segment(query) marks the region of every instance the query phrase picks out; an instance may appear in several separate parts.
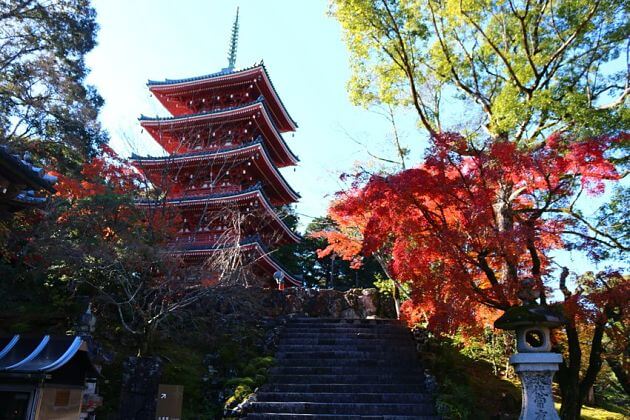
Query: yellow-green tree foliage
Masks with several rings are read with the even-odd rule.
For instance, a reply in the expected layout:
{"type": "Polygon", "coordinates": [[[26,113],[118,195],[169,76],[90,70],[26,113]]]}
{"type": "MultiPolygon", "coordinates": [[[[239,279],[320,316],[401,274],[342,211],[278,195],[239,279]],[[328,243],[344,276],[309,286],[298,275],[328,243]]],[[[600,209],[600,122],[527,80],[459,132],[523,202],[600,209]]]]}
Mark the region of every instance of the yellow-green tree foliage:
{"type": "Polygon", "coordinates": [[[554,130],[570,130],[579,135],[596,135],[627,128],[629,119],[627,109],[628,81],[628,2],[624,0],[330,0],[330,13],[340,22],[351,57],[352,76],[349,87],[352,102],[365,106],[380,103],[412,107],[417,111],[421,124],[429,133],[442,131],[444,121],[462,120],[452,112],[478,116],[486,130],[492,137],[508,139],[526,144],[536,143],[554,130]],[[463,107],[445,107],[441,99],[447,97],[461,99],[463,107]]]}

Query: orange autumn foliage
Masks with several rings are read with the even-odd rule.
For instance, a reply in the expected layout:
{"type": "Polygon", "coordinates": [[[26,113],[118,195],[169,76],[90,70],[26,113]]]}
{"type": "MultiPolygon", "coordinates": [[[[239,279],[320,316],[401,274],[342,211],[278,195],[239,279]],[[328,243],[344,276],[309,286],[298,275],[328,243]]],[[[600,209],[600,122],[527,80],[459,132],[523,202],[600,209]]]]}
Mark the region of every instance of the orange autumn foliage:
{"type": "Polygon", "coordinates": [[[108,188],[113,192],[119,194],[128,194],[134,191],[138,188],[138,184],[141,180],[140,176],[133,166],[129,165],[128,162],[121,158],[108,145],[101,145],[99,154],[83,165],[81,172],[81,179],[72,178],[56,172],[51,173],[59,178],[56,185],[57,191],[57,195],[70,200],[76,200],[100,194],[104,194],[108,188]]]}
{"type": "Polygon", "coordinates": [[[542,279],[551,272],[549,252],[566,247],[569,232],[585,235],[584,226],[566,211],[572,200],[582,191],[591,195],[602,194],[606,181],[616,181],[619,176],[614,166],[605,156],[612,144],[629,136],[622,134],[617,138],[603,137],[580,141],[557,134],[551,135],[543,145],[535,149],[520,148],[514,143],[503,141],[474,144],[459,134],[448,133],[435,136],[421,166],[387,176],[372,175],[366,182],[360,173],[351,189],[340,193],[330,208],[328,215],[342,227],[336,232],[319,232],[330,244],[320,254],[334,252],[346,259],[358,261],[359,256],[385,251],[391,258],[390,271],[398,280],[412,285],[412,299],[403,305],[402,312],[410,322],[426,321],[433,330],[452,331],[463,325],[475,325],[493,319],[498,312],[518,303],[516,296],[520,278],[535,277],[539,289],[549,292],[542,279]]]}
{"type": "Polygon", "coordinates": [[[339,256],[343,259],[351,262],[350,268],[357,269],[361,266],[362,261],[360,254],[362,247],[363,236],[362,235],[362,227],[366,221],[365,214],[342,217],[331,214],[332,219],[335,223],[335,229],[325,230],[314,232],[309,236],[316,238],[325,238],[328,244],[324,249],[317,249],[318,258],[323,258],[332,254],[339,256]]]}
{"type": "Polygon", "coordinates": [[[127,229],[136,229],[152,227],[160,232],[160,236],[165,238],[171,236],[175,233],[177,223],[179,219],[178,215],[167,211],[147,211],[137,208],[133,203],[133,199],[141,190],[143,183],[142,177],[134,167],[127,161],[119,156],[108,145],[102,145],[99,150],[99,154],[83,165],[80,179],[71,177],[58,173],[52,173],[59,178],[56,187],[57,191],[56,195],[70,203],[70,207],[59,216],[57,222],[62,223],[68,223],[79,218],[85,219],[103,212],[103,207],[86,204],[84,201],[108,195],[116,196],[119,200],[115,207],[107,210],[108,214],[100,214],[102,219],[108,220],[105,225],[94,226],[99,230],[99,236],[106,240],[113,240],[119,236],[116,220],[128,220],[127,229]]]}

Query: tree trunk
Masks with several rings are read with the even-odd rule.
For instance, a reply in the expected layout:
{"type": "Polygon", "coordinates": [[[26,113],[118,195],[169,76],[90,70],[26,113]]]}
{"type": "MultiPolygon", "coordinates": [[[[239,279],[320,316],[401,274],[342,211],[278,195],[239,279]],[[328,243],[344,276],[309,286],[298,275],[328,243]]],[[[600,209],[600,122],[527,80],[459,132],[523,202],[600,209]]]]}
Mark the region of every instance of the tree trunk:
{"type": "Polygon", "coordinates": [[[613,356],[609,356],[605,358],[605,359],[608,364],[618,380],[620,384],[626,393],[626,394],[630,395],[630,376],[623,366],[622,363],[613,356]]]}
{"type": "Polygon", "coordinates": [[[591,347],[589,357],[589,363],[586,371],[580,383],[580,389],[581,401],[584,402],[587,398],[592,389],[603,364],[602,355],[602,341],[605,325],[604,323],[598,323],[595,328],[592,340],[591,341],[591,347]]]}
{"type": "Polygon", "coordinates": [[[582,403],[580,399],[579,383],[569,378],[573,377],[572,372],[573,369],[567,367],[568,373],[567,382],[563,386],[561,381],[561,399],[562,401],[559,415],[562,420],[576,420],[580,419],[582,403]]]}
{"type": "MultiPolygon", "coordinates": [[[[618,381],[627,395],[630,395],[630,375],[628,371],[627,366],[625,366],[623,361],[630,360],[630,343],[626,343],[626,344],[622,352],[616,356],[616,355],[612,353],[608,353],[605,357],[606,361],[610,367],[618,381]]],[[[612,341],[610,338],[609,336],[609,340],[612,341]]]]}
{"type": "Polygon", "coordinates": [[[581,381],[580,379],[581,357],[581,352],[578,333],[572,322],[564,327],[567,334],[569,350],[569,364],[564,363],[560,365],[560,370],[558,375],[561,391],[562,403],[560,411],[560,417],[565,420],[576,420],[580,419],[582,405],[587,398],[592,389],[596,379],[597,375],[601,369],[602,363],[601,350],[602,352],[602,341],[605,324],[601,323],[596,325],[591,343],[588,367],[581,381]]]}
{"type": "Polygon", "coordinates": [[[399,296],[400,294],[398,290],[397,284],[393,281],[393,287],[394,285],[392,292],[395,308],[396,314],[396,318],[400,320],[400,303],[399,296]]]}
{"type": "Polygon", "coordinates": [[[561,388],[561,406],[559,414],[561,419],[566,420],[576,420],[580,419],[582,402],[581,404],[580,398],[579,385],[571,381],[561,388]]]}
{"type": "Polygon", "coordinates": [[[576,420],[580,419],[582,401],[580,393],[580,383],[579,378],[581,363],[581,352],[578,333],[573,323],[568,323],[565,327],[568,340],[569,360],[562,363],[559,368],[558,377],[561,393],[562,402],[560,412],[561,419],[566,420],[576,420]]]}
{"type": "Polygon", "coordinates": [[[594,405],[595,401],[595,395],[594,386],[591,386],[586,394],[584,399],[584,403],[588,405],[594,405]]]}

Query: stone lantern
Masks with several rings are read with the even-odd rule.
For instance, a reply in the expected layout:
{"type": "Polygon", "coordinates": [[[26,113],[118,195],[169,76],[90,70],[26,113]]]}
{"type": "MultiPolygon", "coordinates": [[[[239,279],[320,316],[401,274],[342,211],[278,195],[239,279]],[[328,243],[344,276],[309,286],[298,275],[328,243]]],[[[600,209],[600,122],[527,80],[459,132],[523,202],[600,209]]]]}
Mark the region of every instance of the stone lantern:
{"type": "Polygon", "coordinates": [[[278,290],[284,290],[284,283],[285,273],[279,270],[280,271],[276,271],[273,275],[274,279],[276,282],[278,286],[278,290]]]}
{"type": "Polygon", "coordinates": [[[510,308],[501,317],[495,321],[495,328],[506,330],[515,330],[517,338],[517,353],[513,355],[509,359],[520,379],[522,384],[522,407],[519,420],[552,420],[560,419],[554,407],[551,385],[554,373],[558,370],[563,357],[559,354],[551,352],[550,330],[563,324],[561,316],[548,307],[537,304],[534,299],[539,298],[533,288],[533,279],[525,279],[522,283],[519,296],[523,301],[523,305],[510,308]]]}

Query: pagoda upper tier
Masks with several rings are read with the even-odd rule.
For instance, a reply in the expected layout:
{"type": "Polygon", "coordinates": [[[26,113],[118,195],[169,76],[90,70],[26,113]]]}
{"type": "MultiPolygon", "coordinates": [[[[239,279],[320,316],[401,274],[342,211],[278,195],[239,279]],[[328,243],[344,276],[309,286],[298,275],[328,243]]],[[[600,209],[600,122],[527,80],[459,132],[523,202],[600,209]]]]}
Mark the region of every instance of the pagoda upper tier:
{"type": "Polygon", "coordinates": [[[289,115],[279,98],[262,63],[247,69],[234,71],[232,67],[235,51],[230,54],[230,67],[221,72],[195,78],[148,82],[149,89],[172,115],[168,117],[140,117],[140,124],[167,152],[169,156],[155,157],[132,156],[135,166],[145,174],[161,199],[140,201],[138,205],[149,207],[164,206],[174,210],[173,220],[178,230],[168,252],[179,257],[184,267],[198,267],[213,279],[218,272],[212,265],[223,258],[218,252],[243,253],[255,276],[268,285],[274,285],[273,275],[278,271],[284,272],[291,284],[300,284],[270,257],[268,249],[299,242],[300,238],[283,220],[281,207],[297,201],[300,195],[290,187],[278,168],[293,166],[299,161],[284,140],[282,134],[296,129],[297,125],[289,115]]]}
{"type": "MultiPolygon", "coordinates": [[[[256,216],[248,219],[250,223],[245,223],[242,228],[244,234],[249,235],[259,234],[270,245],[281,245],[300,242],[300,237],[291,230],[278,215],[259,185],[255,185],[247,190],[236,193],[215,194],[195,197],[187,196],[176,198],[167,198],[164,204],[177,208],[182,216],[181,227],[178,242],[186,241],[206,244],[211,243],[229,227],[223,224],[228,220],[222,219],[229,211],[237,211],[243,214],[251,214],[256,216]]],[[[153,207],[161,204],[151,200],[140,200],[137,205],[153,207]]]]}
{"type": "MultiPolygon", "coordinates": [[[[262,242],[259,237],[254,235],[254,236],[244,238],[239,245],[240,250],[245,253],[245,257],[257,262],[253,268],[263,275],[280,271],[284,273],[286,281],[295,286],[302,286],[301,282],[285,270],[271,255],[262,242]]],[[[187,247],[181,247],[171,253],[180,257],[185,261],[190,263],[201,262],[212,256],[215,253],[224,249],[221,245],[202,245],[192,244],[187,247]]]]}
{"type": "Polygon", "coordinates": [[[263,100],[257,100],[249,104],[235,107],[196,114],[173,117],[151,117],[141,116],[140,120],[141,124],[168,153],[177,155],[200,151],[214,151],[248,143],[260,138],[267,149],[274,164],[279,167],[294,166],[299,160],[290,150],[277,128],[268,109],[263,100]]]}
{"type": "Polygon", "coordinates": [[[263,62],[246,69],[235,71],[228,69],[220,72],[197,77],[181,79],[168,79],[161,81],[148,81],[148,88],[173,116],[212,112],[218,110],[248,104],[262,96],[269,107],[271,118],[275,121],[280,132],[295,131],[297,125],[288,113],[280,99],[270,79],[263,62]]]}
{"type": "Polygon", "coordinates": [[[300,198],[299,194],[292,189],[274,164],[261,138],[251,143],[215,151],[204,151],[160,157],[132,157],[135,165],[142,170],[153,184],[165,187],[169,197],[189,196],[190,197],[208,195],[218,193],[236,193],[247,189],[260,182],[264,191],[274,206],[278,206],[294,202],[300,198]]]}

